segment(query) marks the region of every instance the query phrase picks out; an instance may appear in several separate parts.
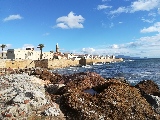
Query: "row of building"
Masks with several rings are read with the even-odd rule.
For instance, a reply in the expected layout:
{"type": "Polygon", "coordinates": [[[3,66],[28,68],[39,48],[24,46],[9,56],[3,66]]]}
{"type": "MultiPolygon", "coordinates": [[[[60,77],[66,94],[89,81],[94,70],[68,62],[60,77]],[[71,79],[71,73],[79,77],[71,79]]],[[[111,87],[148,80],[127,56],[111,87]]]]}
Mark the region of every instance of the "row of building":
{"type": "MultiPolygon", "coordinates": [[[[116,57],[112,56],[93,55],[84,54],[86,55],[77,55],[70,53],[63,53],[59,52],[59,48],[57,43],[56,48],[56,52],[51,51],[49,52],[42,52],[42,59],[50,59],[48,60],[57,59],[65,59],[80,60],[81,58],[90,59],[107,59],[111,58],[113,59],[116,57]]],[[[2,58],[2,53],[0,54],[0,58],[3,59],[9,59],[13,60],[22,59],[22,60],[27,59],[36,60],[40,60],[40,56],[41,52],[39,51],[34,50],[34,48],[26,48],[25,50],[19,49],[8,49],[7,51],[3,51],[3,56],[2,58]]]]}

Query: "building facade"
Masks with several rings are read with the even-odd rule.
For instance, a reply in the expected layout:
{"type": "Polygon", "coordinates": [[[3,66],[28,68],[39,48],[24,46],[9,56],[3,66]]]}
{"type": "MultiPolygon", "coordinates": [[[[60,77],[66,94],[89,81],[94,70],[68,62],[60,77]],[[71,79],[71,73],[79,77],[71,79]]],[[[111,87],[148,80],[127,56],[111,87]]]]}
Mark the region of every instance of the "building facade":
{"type": "MultiPolygon", "coordinates": [[[[15,60],[16,59],[24,59],[39,60],[40,58],[40,51],[35,51],[32,47],[31,49],[27,48],[25,49],[27,50],[15,49],[8,49],[7,52],[7,59],[15,60]]],[[[51,52],[43,52],[42,55],[43,53],[42,59],[53,59],[53,53],[51,52]]]]}
{"type": "Polygon", "coordinates": [[[0,52],[0,59],[7,59],[7,51],[3,51],[3,58],[2,56],[2,52],[0,52]]]}

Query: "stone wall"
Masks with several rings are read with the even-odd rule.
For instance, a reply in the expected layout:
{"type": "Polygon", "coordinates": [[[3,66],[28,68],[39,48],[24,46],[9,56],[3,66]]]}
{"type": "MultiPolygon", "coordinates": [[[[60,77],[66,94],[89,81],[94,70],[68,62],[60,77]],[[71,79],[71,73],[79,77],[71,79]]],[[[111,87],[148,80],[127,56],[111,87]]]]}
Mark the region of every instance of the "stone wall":
{"type": "Polygon", "coordinates": [[[53,60],[49,60],[48,63],[48,68],[52,69],[55,68],[61,68],[71,66],[75,66],[79,65],[79,60],[67,60],[63,59],[59,60],[55,59],[53,60]]]}
{"type": "Polygon", "coordinates": [[[35,67],[34,61],[32,60],[12,60],[14,61],[10,60],[6,60],[5,63],[5,65],[6,63],[5,68],[9,68],[9,67],[13,69],[14,69],[21,68],[19,69],[30,68],[35,67]]]}
{"type": "Polygon", "coordinates": [[[36,68],[38,67],[43,68],[50,68],[48,69],[60,68],[72,66],[84,65],[96,63],[107,62],[120,62],[124,60],[122,59],[90,59],[74,60],[67,60],[63,59],[57,60],[59,59],[49,60],[45,59],[43,60],[15,60],[0,60],[0,68],[10,68],[14,69],[21,68],[19,69],[29,68],[33,68],[31,67],[36,68]]]}
{"type": "Polygon", "coordinates": [[[44,60],[35,60],[35,62],[34,60],[35,68],[39,67],[42,68],[48,68],[48,60],[46,59],[42,59],[44,60]]]}
{"type": "Polygon", "coordinates": [[[80,62],[81,65],[84,65],[98,63],[102,63],[102,62],[106,63],[109,62],[107,63],[112,62],[120,62],[124,60],[120,58],[121,59],[81,59],[80,62]]]}
{"type": "Polygon", "coordinates": [[[0,68],[5,68],[6,64],[5,63],[6,60],[0,59],[0,68]]]}
{"type": "Polygon", "coordinates": [[[46,60],[48,59],[44,60],[36,60],[34,61],[35,65],[35,67],[46,68],[52,69],[57,68],[61,68],[71,66],[75,66],[79,65],[79,60],[73,60],[75,61],[71,60],[59,59],[61,60],[56,59],[52,60],[46,60]]]}

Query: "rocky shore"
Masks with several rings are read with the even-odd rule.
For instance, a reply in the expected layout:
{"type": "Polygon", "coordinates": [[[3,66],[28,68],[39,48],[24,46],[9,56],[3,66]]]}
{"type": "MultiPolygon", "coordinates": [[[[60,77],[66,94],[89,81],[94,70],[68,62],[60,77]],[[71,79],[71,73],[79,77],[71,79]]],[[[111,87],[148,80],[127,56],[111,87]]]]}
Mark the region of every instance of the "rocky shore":
{"type": "Polygon", "coordinates": [[[105,79],[99,75],[95,73],[85,72],[87,73],[78,73],[70,75],[60,75],[49,71],[45,69],[35,69],[25,73],[25,71],[12,71],[11,74],[5,75],[0,75],[0,119],[5,120],[38,120],[36,119],[49,120],[51,119],[56,120],[121,120],[160,120],[160,91],[158,87],[154,82],[150,80],[142,81],[133,87],[122,78],[117,79],[113,78],[109,79],[105,79]]]}

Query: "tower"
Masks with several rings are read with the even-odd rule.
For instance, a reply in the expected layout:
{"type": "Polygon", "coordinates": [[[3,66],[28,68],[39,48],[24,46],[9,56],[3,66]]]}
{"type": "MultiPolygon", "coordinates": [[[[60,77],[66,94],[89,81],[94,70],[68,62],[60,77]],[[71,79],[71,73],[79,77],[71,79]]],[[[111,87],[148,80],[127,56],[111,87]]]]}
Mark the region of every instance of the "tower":
{"type": "Polygon", "coordinates": [[[59,51],[58,42],[56,45],[56,51],[58,54],[59,51]]]}

